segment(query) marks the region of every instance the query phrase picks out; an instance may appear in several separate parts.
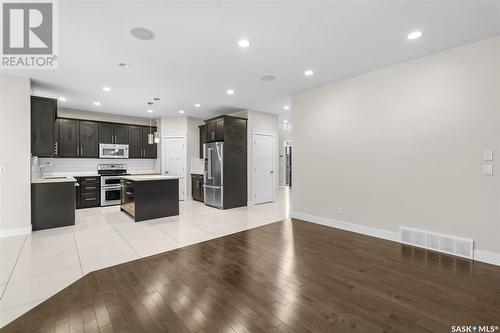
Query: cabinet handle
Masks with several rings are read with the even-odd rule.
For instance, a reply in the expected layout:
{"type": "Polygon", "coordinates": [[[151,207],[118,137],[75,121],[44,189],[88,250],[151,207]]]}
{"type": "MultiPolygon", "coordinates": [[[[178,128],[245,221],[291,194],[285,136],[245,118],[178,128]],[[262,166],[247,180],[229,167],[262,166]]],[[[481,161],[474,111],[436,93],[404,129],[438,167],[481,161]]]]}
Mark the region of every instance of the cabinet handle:
{"type": "Polygon", "coordinates": [[[80,156],[83,156],[83,147],[80,147],[80,152],[81,150],[80,156]]]}
{"type": "Polygon", "coordinates": [[[94,198],[85,198],[86,201],[91,201],[96,200],[95,196],[94,198]]]}
{"type": "Polygon", "coordinates": [[[76,147],[76,156],[79,156],[79,147],[76,147]]]}
{"type": "Polygon", "coordinates": [[[116,144],[117,143],[116,134],[114,137],[114,143],[116,144]]]}
{"type": "Polygon", "coordinates": [[[96,189],[95,185],[94,187],[86,187],[86,189],[96,189]]]}

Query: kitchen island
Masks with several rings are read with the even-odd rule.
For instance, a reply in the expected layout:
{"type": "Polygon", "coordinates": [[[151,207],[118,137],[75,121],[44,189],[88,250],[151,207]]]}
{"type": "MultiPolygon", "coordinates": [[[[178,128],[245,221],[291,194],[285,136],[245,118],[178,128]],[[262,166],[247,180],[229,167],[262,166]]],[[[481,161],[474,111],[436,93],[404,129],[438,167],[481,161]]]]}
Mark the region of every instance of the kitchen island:
{"type": "Polygon", "coordinates": [[[122,176],[121,181],[121,210],[134,217],[135,222],[137,222],[165,217],[179,215],[179,181],[177,177],[161,175],[133,175],[129,176],[122,176]]]}

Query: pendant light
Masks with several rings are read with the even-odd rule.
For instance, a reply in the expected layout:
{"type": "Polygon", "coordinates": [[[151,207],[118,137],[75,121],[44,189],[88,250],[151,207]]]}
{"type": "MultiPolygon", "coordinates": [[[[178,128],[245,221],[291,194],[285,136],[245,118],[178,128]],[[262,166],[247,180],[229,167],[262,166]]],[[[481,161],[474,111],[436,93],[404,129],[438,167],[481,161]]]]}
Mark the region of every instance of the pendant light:
{"type": "Polygon", "coordinates": [[[156,129],[156,131],[154,133],[154,141],[155,143],[159,143],[160,142],[160,138],[159,125],[160,127],[159,120],[159,115],[157,111],[156,129]]]}
{"type": "MultiPolygon", "coordinates": [[[[160,143],[160,134],[159,127],[160,129],[159,115],[159,111],[157,111],[156,127],[156,131],[154,133],[154,142],[156,143],[160,143]]],[[[160,99],[157,97],[154,98],[155,102],[158,102],[160,99]]]]}
{"type": "MultiPolygon", "coordinates": [[[[153,111],[148,109],[149,114],[149,129],[148,140],[148,144],[153,144],[154,142],[154,135],[152,133],[152,123],[151,125],[152,120],[151,113],[153,112],[149,112],[149,111],[153,111]]],[[[148,102],[149,107],[151,108],[152,102],[148,102]]]]}

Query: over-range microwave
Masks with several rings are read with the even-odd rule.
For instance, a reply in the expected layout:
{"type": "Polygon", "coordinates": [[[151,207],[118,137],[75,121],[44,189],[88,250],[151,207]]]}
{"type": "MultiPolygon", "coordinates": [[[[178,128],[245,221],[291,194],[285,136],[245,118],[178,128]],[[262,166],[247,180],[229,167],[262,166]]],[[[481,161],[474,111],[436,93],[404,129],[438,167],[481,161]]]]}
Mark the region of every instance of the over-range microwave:
{"type": "Polygon", "coordinates": [[[101,143],[100,145],[99,143],[99,158],[105,158],[109,159],[114,158],[128,158],[129,156],[129,145],[121,144],[105,144],[101,143]]]}

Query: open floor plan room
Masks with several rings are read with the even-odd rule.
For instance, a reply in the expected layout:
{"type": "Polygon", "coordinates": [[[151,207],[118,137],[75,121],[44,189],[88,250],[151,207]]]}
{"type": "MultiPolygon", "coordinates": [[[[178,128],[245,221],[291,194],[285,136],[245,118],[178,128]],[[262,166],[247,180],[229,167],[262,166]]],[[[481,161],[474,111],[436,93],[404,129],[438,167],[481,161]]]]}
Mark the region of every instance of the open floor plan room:
{"type": "Polygon", "coordinates": [[[0,332],[196,332],[387,332],[500,333],[500,175],[497,162],[500,149],[500,0],[370,1],[138,1],[1,0],[0,65],[0,332]]]}

